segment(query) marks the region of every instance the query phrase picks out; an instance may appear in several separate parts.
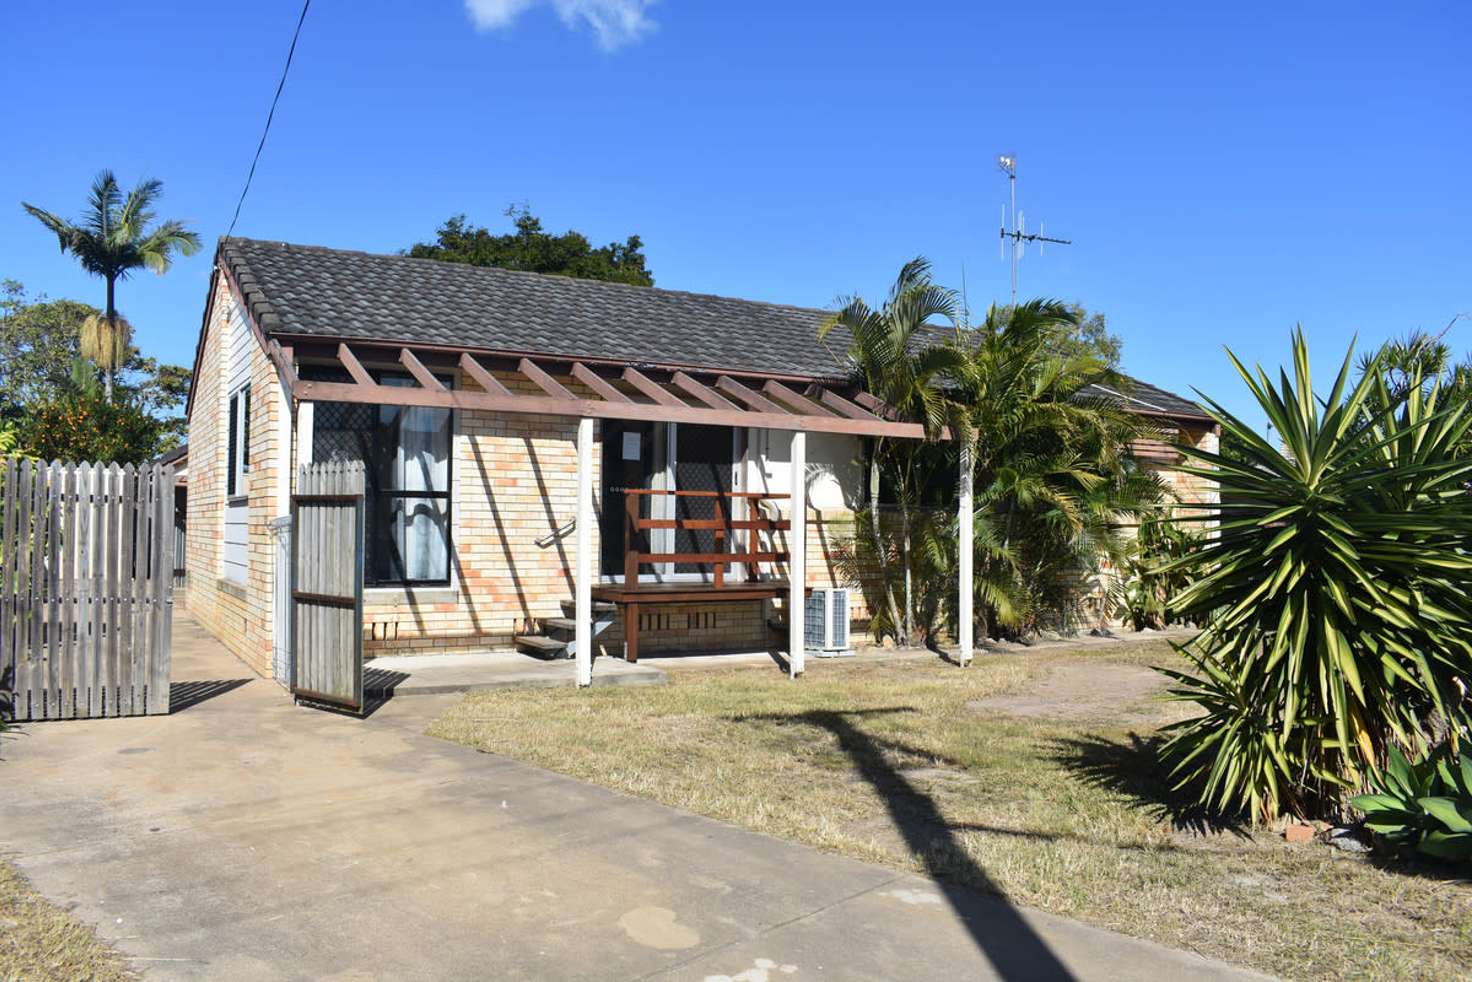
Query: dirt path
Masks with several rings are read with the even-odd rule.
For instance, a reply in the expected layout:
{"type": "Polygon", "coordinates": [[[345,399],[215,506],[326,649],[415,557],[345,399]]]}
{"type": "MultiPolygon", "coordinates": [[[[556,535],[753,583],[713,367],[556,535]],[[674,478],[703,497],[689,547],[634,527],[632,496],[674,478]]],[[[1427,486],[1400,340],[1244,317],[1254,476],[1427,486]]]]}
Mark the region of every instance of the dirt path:
{"type": "Polygon", "coordinates": [[[1128,727],[1156,727],[1179,717],[1180,705],[1162,699],[1169,680],[1152,669],[1143,665],[1114,663],[1098,657],[1058,659],[1050,662],[1039,676],[1017,691],[970,702],[966,707],[980,713],[1002,713],[1019,716],[1098,721],[1128,727]]]}

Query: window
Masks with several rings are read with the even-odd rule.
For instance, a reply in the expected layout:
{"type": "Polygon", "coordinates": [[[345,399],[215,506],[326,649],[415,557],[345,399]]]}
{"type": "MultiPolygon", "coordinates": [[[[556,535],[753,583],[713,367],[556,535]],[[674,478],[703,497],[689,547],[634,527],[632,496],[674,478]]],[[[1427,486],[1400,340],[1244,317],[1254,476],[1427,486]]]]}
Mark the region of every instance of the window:
{"type": "MultiPolygon", "coordinates": [[[[419,585],[448,585],[449,577],[452,416],[449,409],[342,403],[317,403],[313,423],[313,460],[362,460],[366,474],[366,542],[365,583],[370,586],[419,585]]],[[[417,385],[409,376],[390,372],[374,372],[379,383],[391,386],[417,385]]],[[[340,376],[330,370],[311,370],[304,365],[303,377],[337,381],[340,376]]],[[[446,377],[440,380],[451,386],[454,380],[446,377]]]]}
{"type": "Polygon", "coordinates": [[[250,409],[250,389],[246,387],[231,394],[229,401],[226,484],[227,498],[245,494],[243,478],[249,469],[250,409]]]}
{"type": "Polygon", "coordinates": [[[250,394],[248,386],[243,386],[230,394],[228,402],[225,521],[222,558],[224,575],[227,580],[242,584],[246,582],[248,562],[248,512],[247,489],[244,478],[249,469],[250,413],[250,394]]]}

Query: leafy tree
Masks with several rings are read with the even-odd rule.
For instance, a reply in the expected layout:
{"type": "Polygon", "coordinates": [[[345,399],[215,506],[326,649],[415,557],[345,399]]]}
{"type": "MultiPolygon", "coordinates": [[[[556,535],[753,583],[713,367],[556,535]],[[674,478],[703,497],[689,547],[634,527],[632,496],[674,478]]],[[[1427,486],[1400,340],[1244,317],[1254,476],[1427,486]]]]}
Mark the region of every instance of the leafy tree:
{"type": "Polygon", "coordinates": [[[167,450],[167,424],[143,408],[136,399],[125,395],[109,399],[103,392],[93,391],[65,391],[28,406],[18,428],[18,440],[27,452],[41,459],[71,462],[102,461],[140,464],[167,450]]]}
{"type": "Polygon", "coordinates": [[[471,227],[463,214],[450,218],[438,229],[435,243],[415,243],[407,252],[411,257],[623,283],[641,286],[654,286],[653,276],[647,268],[640,237],[632,234],[622,243],[615,242],[596,248],[580,233],[571,230],[560,235],[553,235],[545,231],[540,220],[525,207],[512,206],[504,213],[513,220],[514,232],[497,235],[482,227],[471,227]]]}
{"type": "Polygon", "coordinates": [[[49,300],[43,296],[32,299],[27,297],[21,283],[6,279],[0,286],[0,383],[0,401],[10,406],[22,405],[73,385],[74,363],[80,354],[79,335],[83,321],[100,313],[94,307],[72,300],[49,300]]]}
{"type": "MultiPolygon", "coordinates": [[[[1071,321],[1052,332],[1048,344],[1058,355],[1069,358],[1092,358],[1111,369],[1117,369],[1122,359],[1123,339],[1108,330],[1106,317],[1101,311],[1090,312],[1080,304],[1074,303],[1066,305],[1071,321]]],[[[1004,324],[1011,316],[1011,305],[1001,305],[998,316],[1004,324]]]]}
{"type": "MultiPolygon", "coordinates": [[[[23,416],[27,406],[101,388],[96,367],[81,356],[81,328],[86,319],[98,313],[95,308],[73,300],[50,300],[43,296],[29,297],[21,284],[13,280],[0,281],[0,414],[13,419],[23,416]]],[[[163,439],[160,453],[183,441],[187,422],[179,411],[187,399],[191,371],[181,366],[161,364],[131,346],[116,378],[116,394],[158,419],[163,439]]]]}
{"type": "Polygon", "coordinates": [[[160,274],[168,271],[175,253],[191,255],[200,248],[199,236],[175,219],[154,224],[154,207],[163,190],[161,180],[142,180],[125,197],[111,171],[103,170],[93,182],[84,216],[75,223],[24,201],[23,208],[56,235],[62,253],[72,253],[86,272],[103,278],[107,287],[103,314],[86,319],[80,327],[82,352],[103,369],[107,398],[112,398],[114,373],[125,363],[130,349],[131,328],[119,314],[115,304],[115,283],[143,267],[160,274]]]}
{"type": "Polygon", "coordinates": [[[1171,601],[1175,613],[1207,626],[1184,651],[1195,670],[1171,673],[1178,697],[1198,703],[1204,713],[1177,725],[1168,747],[1178,787],[1197,786],[1204,804],[1267,819],[1285,810],[1307,818],[1337,811],[1344,793],[1365,785],[1382,769],[1393,744],[1421,754],[1442,740],[1455,746],[1472,732],[1472,711],[1464,681],[1472,677],[1472,603],[1465,585],[1472,570],[1472,497],[1466,490],[1472,467],[1466,448],[1472,413],[1466,401],[1449,401],[1445,379],[1429,382],[1418,365],[1402,377],[1394,349],[1370,357],[1353,383],[1351,350],[1325,397],[1312,386],[1307,345],[1300,330],[1292,339],[1292,374],[1251,373],[1228,354],[1283,445],[1268,441],[1215,401],[1207,400],[1209,414],[1238,442],[1246,461],[1183,446],[1192,463],[1183,469],[1218,481],[1223,501],[1209,516],[1219,524],[1201,548],[1163,568],[1185,570],[1194,582],[1171,601]]]}
{"type": "MultiPolygon", "coordinates": [[[[836,328],[843,328],[850,337],[849,352],[865,389],[909,417],[923,421],[930,436],[938,435],[953,411],[941,383],[946,373],[961,364],[955,350],[946,346],[921,343],[932,330],[927,323],[932,317],[943,317],[955,323],[961,306],[955,293],[932,282],[930,263],[919,257],[904,265],[881,308],[871,309],[862,298],[853,297],[819,329],[819,339],[825,338],[836,328]]],[[[914,638],[913,513],[917,498],[915,441],[878,438],[870,451],[869,514],[871,541],[876,547],[890,625],[903,645],[911,643],[914,638]],[[898,472],[901,532],[899,561],[904,583],[904,615],[901,621],[889,576],[890,561],[879,521],[880,469],[885,460],[898,472]]]]}

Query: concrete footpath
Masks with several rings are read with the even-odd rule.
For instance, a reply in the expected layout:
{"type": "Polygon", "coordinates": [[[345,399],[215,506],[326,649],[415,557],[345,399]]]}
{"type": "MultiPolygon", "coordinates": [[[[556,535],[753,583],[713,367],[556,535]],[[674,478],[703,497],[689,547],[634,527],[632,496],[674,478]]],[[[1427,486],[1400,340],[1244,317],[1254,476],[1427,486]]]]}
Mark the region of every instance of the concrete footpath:
{"type": "Polygon", "coordinates": [[[755,834],[421,735],[424,724],[458,697],[447,695],[392,700],[364,721],[294,707],[278,685],[258,678],[230,687],[251,674],[185,618],[179,618],[176,663],[200,701],[168,717],[35,724],[0,738],[0,848],[48,898],[93,925],[149,978],[232,980],[336,979],[732,979],[756,982],[815,979],[1248,978],[1246,973],[1187,954],[1010,906],[991,898],[755,834]]]}

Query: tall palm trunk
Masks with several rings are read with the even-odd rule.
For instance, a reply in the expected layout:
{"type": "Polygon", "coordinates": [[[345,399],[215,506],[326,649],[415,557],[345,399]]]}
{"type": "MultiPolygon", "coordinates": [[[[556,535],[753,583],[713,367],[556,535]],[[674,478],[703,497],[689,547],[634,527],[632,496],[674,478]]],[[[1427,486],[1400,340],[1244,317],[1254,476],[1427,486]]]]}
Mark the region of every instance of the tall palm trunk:
{"type": "MultiPolygon", "coordinates": [[[[117,327],[117,314],[115,308],[115,279],[109,275],[106,280],[106,305],[105,316],[108,330],[110,334],[115,334],[117,327]]],[[[104,388],[106,401],[110,404],[113,400],[113,369],[111,356],[104,368],[104,388]]],[[[110,336],[106,339],[109,348],[116,344],[115,338],[110,336]]]]}
{"type": "Polygon", "coordinates": [[[880,484],[880,450],[882,441],[875,440],[871,451],[870,460],[869,491],[871,524],[875,549],[880,565],[881,579],[884,587],[885,599],[892,627],[897,637],[901,629],[899,613],[889,572],[889,561],[887,549],[883,536],[879,514],[880,484]]]}

